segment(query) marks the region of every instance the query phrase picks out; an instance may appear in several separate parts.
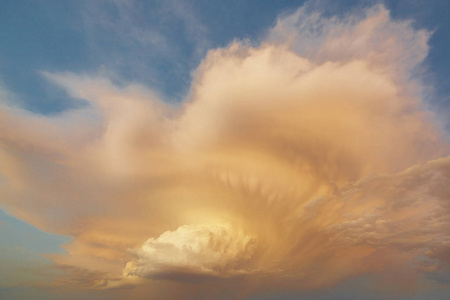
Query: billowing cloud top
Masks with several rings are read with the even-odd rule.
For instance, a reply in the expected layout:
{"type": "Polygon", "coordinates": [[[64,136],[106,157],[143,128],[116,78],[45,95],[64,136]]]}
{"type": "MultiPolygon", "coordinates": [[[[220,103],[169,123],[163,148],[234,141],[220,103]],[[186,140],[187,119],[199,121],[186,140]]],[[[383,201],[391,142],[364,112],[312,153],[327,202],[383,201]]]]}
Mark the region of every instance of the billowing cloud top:
{"type": "Polygon", "coordinates": [[[310,289],[326,286],[360,274],[379,274],[380,278],[395,274],[398,288],[414,288],[423,274],[442,282],[448,279],[450,260],[450,209],[449,200],[450,160],[448,146],[441,137],[442,133],[421,99],[422,85],[415,72],[427,54],[428,32],[414,29],[409,21],[393,21],[384,6],[376,6],[356,16],[326,18],[306,7],[280,19],[258,46],[237,40],[224,49],[211,50],[195,72],[189,96],[181,106],[163,103],[150,89],[137,85],[118,87],[106,78],[70,73],[43,73],[48,80],[64,88],[73,97],[90,101],[89,108],[66,112],[59,116],[43,117],[2,105],[0,112],[0,158],[2,181],[2,204],[19,217],[46,230],[72,236],[74,241],[66,245],[67,255],[52,256],[53,261],[70,273],[56,283],[102,288],[153,284],[158,279],[191,282],[228,281],[239,275],[249,282],[245,292],[270,288],[310,289]],[[88,282],[82,277],[84,269],[93,270],[88,282]]]}
{"type": "Polygon", "coordinates": [[[152,238],[146,241],[141,248],[133,251],[138,259],[136,264],[132,264],[127,266],[130,270],[127,274],[127,276],[135,274],[142,277],[163,276],[167,274],[169,277],[178,275],[182,279],[183,275],[216,276],[229,276],[241,273],[241,271],[238,267],[239,264],[251,258],[254,248],[254,239],[237,232],[233,232],[229,226],[223,225],[214,225],[210,226],[202,225],[185,225],[180,227],[174,232],[169,231],[164,233],[157,239],[152,238]]]}

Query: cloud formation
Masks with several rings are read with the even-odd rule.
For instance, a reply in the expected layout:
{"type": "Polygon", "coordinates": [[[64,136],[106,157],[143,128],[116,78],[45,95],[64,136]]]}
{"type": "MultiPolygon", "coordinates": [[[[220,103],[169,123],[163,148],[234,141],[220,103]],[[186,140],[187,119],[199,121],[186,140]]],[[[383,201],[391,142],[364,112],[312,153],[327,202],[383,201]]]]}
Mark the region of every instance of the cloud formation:
{"type": "Polygon", "coordinates": [[[19,217],[48,231],[72,236],[75,241],[65,246],[68,255],[51,256],[56,264],[94,275],[90,286],[101,288],[153,283],[139,278],[164,279],[189,282],[245,276],[254,290],[284,287],[306,289],[328,286],[360,274],[394,274],[403,279],[405,288],[413,288],[421,274],[445,274],[449,272],[450,230],[449,197],[450,161],[448,147],[421,99],[421,82],[414,74],[427,53],[428,32],[415,30],[409,21],[393,21],[384,6],[376,6],[362,14],[330,18],[309,12],[307,6],[280,19],[262,43],[257,46],[237,41],[222,49],[211,50],[195,72],[188,99],[180,107],[164,103],[150,90],[137,84],[119,88],[105,78],[69,73],[42,73],[52,82],[64,88],[73,97],[88,100],[91,107],[51,117],[38,116],[3,105],[0,111],[0,174],[8,180],[2,183],[2,204],[19,217]]]}
{"type": "Polygon", "coordinates": [[[180,227],[175,231],[168,231],[164,233],[156,239],[151,238],[144,243],[141,248],[133,250],[138,262],[127,264],[129,270],[127,275],[136,275],[142,277],[148,277],[152,278],[153,276],[171,279],[183,279],[184,275],[213,276],[230,276],[246,272],[239,268],[240,265],[250,259],[254,251],[256,244],[255,239],[245,235],[241,232],[236,232],[228,225],[214,225],[210,226],[202,225],[185,225],[180,227]]]}

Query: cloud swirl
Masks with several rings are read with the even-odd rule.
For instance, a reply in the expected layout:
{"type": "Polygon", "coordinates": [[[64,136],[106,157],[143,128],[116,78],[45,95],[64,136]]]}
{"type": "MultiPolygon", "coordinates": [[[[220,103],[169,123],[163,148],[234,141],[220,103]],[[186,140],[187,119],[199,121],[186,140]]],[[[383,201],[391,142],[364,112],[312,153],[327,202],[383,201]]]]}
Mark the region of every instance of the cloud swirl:
{"type": "MultiPolygon", "coordinates": [[[[281,18],[259,45],[236,40],[226,48],[211,50],[194,73],[189,97],[181,106],[163,103],[151,90],[136,84],[120,88],[106,78],[80,74],[43,72],[47,79],[63,88],[73,97],[87,100],[91,106],[49,118],[2,105],[0,112],[0,128],[1,202],[15,215],[46,230],[72,236],[75,241],[66,245],[67,255],[52,256],[53,261],[68,270],[93,270],[90,287],[102,288],[151,284],[150,278],[190,282],[227,279],[241,275],[251,282],[254,289],[287,286],[303,289],[324,287],[360,274],[394,274],[405,279],[404,287],[412,288],[422,273],[443,283],[450,270],[450,211],[449,198],[450,162],[448,147],[421,98],[421,81],[414,73],[427,55],[429,32],[414,29],[409,21],[394,21],[383,6],[375,6],[362,14],[327,18],[304,7],[292,14],[281,18]]],[[[60,282],[78,284],[76,278],[60,282]]]]}

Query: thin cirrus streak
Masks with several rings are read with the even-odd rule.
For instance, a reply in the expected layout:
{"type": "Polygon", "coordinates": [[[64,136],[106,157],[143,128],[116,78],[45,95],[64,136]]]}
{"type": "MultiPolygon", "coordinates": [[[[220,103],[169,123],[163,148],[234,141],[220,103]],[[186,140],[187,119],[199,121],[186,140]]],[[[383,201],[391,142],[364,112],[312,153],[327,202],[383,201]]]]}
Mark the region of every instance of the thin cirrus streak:
{"type": "Polygon", "coordinates": [[[64,88],[71,96],[89,101],[89,108],[65,112],[57,117],[45,117],[4,106],[0,110],[0,161],[2,168],[2,204],[19,217],[48,231],[72,236],[74,241],[64,246],[69,254],[51,256],[54,262],[68,272],[54,285],[68,285],[102,289],[151,285],[156,278],[181,282],[206,282],[244,277],[253,290],[282,287],[301,289],[321,288],[361,274],[377,274],[383,277],[395,276],[400,289],[414,289],[423,274],[440,282],[448,280],[450,260],[450,212],[449,199],[450,159],[447,145],[437,124],[421,99],[421,82],[414,74],[427,54],[428,32],[414,29],[408,21],[394,21],[382,5],[365,10],[365,15],[350,15],[344,18],[327,18],[303,8],[280,19],[258,46],[236,40],[226,48],[211,50],[195,72],[188,99],[180,106],[163,103],[151,90],[136,84],[118,88],[106,78],[68,73],[42,72],[48,80],[64,88]]]}

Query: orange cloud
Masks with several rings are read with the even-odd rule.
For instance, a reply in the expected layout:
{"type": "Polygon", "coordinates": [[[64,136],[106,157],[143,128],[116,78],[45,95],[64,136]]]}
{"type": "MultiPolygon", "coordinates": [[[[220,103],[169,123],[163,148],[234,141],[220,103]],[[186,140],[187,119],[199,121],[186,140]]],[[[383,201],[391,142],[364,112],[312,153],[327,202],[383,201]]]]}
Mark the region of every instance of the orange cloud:
{"type": "MultiPolygon", "coordinates": [[[[210,51],[195,73],[189,97],[181,106],[162,103],[153,92],[138,85],[119,88],[106,79],[69,73],[43,73],[49,80],[65,88],[71,96],[88,100],[91,108],[79,111],[68,111],[56,117],[42,117],[4,107],[0,111],[0,161],[2,174],[7,180],[2,187],[1,203],[19,217],[46,230],[72,236],[75,241],[65,246],[68,255],[52,256],[56,263],[79,277],[89,273],[88,282],[74,278],[59,281],[100,288],[160,284],[144,278],[174,279],[180,281],[216,280],[227,286],[235,276],[244,276],[253,290],[282,287],[309,289],[330,285],[358,274],[379,273],[394,264],[403,278],[433,269],[448,270],[449,225],[447,199],[450,194],[446,184],[450,176],[449,153],[430,112],[425,110],[420,100],[420,82],[411,78],[411,73],[426,56],[428,32],[414,30],[408,21],[392,21],[384,7],[378,6],[367,11],[365,16],[326,19],[317,14],[306,15],[305,8],[279,20],[261,45],[253,46],[237,41],[225,48],[210,51]],[[421,255],[431,259],[427,266],[420,262],[421,255]],[[310,33],[316,26],[320,33],[310,33]]],[[[407,279],[405,285],[412,286],[415,279],[407,279]]]]}

